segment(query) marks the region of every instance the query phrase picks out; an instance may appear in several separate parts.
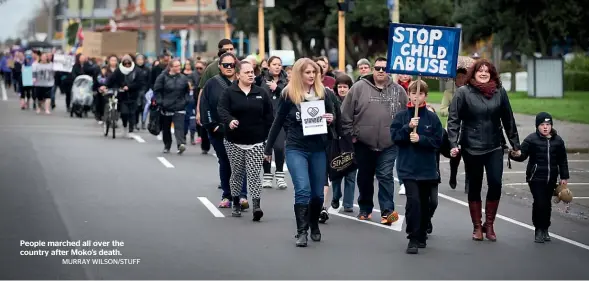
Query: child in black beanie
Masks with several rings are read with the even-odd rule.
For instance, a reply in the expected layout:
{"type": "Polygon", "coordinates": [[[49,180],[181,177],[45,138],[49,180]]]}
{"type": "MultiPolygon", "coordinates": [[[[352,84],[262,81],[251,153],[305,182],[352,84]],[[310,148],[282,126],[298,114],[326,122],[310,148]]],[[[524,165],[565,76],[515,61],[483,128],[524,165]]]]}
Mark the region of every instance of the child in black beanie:
{"type": "Polygon", "coordinates": [[[534,199],[533,205],[532,218],[535,229],[535,243],[543,243],[550,240],[548,229],[550,225],[551,211],[551,199],[558,182],[561,184],[566,184],[569,177],[568,163],[564,140],[559,136],[553,126],[553,120],[551,115],[545,112],[541,112],[536,117],[536,132],[528,135],[522,144],[520,152],[511,152],[509,157],[515,161],[522,162],[529,158],[526,171],[526,181],[527,181],[534,199]]]}

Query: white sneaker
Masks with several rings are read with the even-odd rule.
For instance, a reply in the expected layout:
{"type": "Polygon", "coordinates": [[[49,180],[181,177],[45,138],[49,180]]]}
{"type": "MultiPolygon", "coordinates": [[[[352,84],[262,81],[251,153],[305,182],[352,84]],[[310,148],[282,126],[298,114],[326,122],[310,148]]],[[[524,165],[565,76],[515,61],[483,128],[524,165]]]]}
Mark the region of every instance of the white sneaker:
{"type": "Polygon", "coordinates": [[[399,191],[399,195],[405,195],[406,193],[405,187],[403,183],[400,187],[399,191]]]}
{"type": "Polygon", "coordinates": [[[160,134],[157,135],[157,140],[162,141],[163,140],[163,136],[161,132],[160,134]]]}
{"type": "Polygon", "coordinates": [[[135,137],[135,134],[133,133],[127,133],[127,138],[132,139],[136,138],[135,137]]]}
{"type": "Polygon", "coordinates": [[[98,121],[99,126],[100,125],[103,125],[105,123],[102,121],[98,121]]]}

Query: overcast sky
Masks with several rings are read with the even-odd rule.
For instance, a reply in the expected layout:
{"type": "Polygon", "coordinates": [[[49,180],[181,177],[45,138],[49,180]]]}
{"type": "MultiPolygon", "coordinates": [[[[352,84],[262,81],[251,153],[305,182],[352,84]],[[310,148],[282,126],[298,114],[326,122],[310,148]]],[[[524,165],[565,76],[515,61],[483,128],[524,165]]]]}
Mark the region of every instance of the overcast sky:
{"type": "Polygon", "coordinates": [[[4,40],[9,37],[13,38],[18,37],[25,27],[23,26],[27,21],[29,19],[33,17],[36,9],[37,8],[42,6],[42,0],[7,0],[4,4],[0,4],[0,20],[2,24],[0,31],[0,40],[4,40]]]}

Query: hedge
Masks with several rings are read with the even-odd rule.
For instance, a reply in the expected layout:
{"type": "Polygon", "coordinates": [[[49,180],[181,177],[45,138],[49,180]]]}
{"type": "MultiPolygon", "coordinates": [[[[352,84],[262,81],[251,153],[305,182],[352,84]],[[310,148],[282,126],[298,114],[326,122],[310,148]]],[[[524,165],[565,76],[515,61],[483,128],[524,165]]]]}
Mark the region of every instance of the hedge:
{"type": "Polygon", "coordinates": [[[589,72],[577,71],[565,71],[564,76],[564,83],[565,91],[589,91],[589,72]]]}

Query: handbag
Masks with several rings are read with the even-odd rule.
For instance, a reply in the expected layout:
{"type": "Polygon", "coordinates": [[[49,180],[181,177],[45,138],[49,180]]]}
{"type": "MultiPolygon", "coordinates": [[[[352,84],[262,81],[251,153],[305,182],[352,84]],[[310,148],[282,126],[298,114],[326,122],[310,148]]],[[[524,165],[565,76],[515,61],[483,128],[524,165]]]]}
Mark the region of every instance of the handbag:
{"type": "Polygon", "coordinates": [[[357,168],[357,162],[355,156],[354,148],[351,136],[345,136],[332,139],[329,146],[328,151],[328,170],[329,178],[333,181],[344,177],[351,172],[355,171],[357,168]]]}

